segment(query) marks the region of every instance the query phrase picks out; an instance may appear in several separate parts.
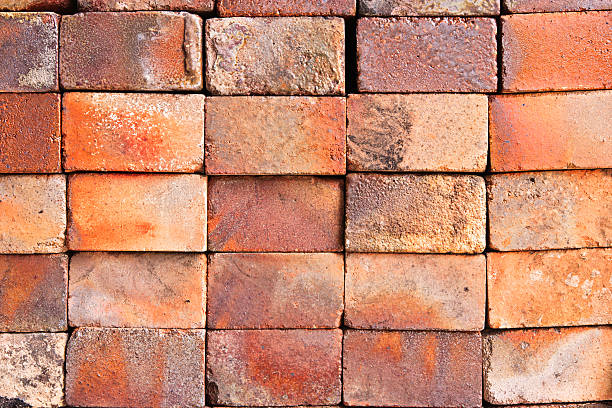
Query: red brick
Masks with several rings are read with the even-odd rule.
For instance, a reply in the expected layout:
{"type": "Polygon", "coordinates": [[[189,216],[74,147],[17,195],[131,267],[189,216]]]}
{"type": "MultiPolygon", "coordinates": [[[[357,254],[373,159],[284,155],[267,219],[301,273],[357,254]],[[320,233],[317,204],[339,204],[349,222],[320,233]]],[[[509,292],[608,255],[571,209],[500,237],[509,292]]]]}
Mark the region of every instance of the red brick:
{"type": "Polygon", "coordinates": [[[496,27],[495,20],[488,18],[363,18],[358,20],[357,27],[358,83],[360,92],[476,92],[495,91],[497,86],[496,67],[496,27]]]}
{"type": "Polygon", "coordinates": [[[202,88],[202,19],[194,14],[167,12],[136,12],[132,13],[94,12],[63,16],[60,37],[60,70],[62,87],[68,89],[99,90],[197,90],[202,88]]]}
{"type": "Polygon", "coordinates": [[[543,404],[539,405],[535,404],[525,405],[499,406],[505,408],[610,408],[611,404],[607,402],[596,402],[592,403],[573,403],[551,404],[543,404]]]}
{"type": "Polygon", "coordinates": [[[612,91],[594,91],[588,92],[527,94],[513,95],[496,95],[490,97],[490,130],[491,164],[492,171],[509,171],[612,167],[612,139],[607,136],[612,118],[612,91]]]}
{"type": "Polygon", "coordinates": [[[499,15],[500,11],[500,0],[438,0],[434,1],[428,0],[359,0],[360,15],[379,16],[431,16],[435,15],[446,16],[453,15],[460,16],[491,15],[499,15]]]}
{"type": "Polygon", "coordinates": [[[152,10],[169,10],[186,11],[203,13],[212,12],[214,8],[214,0],[131,0],[127,1],[121,0],[78,0],[79,10],[86,11],[129,11],[152,10]]]}
{"type": "Polygon", "coordinates": [[[61,145],[60,122],[60,96],[56,94],[23,93],[25,94],[0,94],[0,173],[52,173],[61,172],[60,153],[61,145]]]}
{"type": "Polygon", "coordinates": [[[68,246],[73,250],[144,251],[178,251],[193,252],[206,250],[206,178],[199,175],[75,174],[69,177],[68,196],[69,209],[68,246]]]}
{"type": "Polygon", "coordinates": [[[0,10],[15,11],[54,11],[58,12],[67,10],[71,7],[72,0],[3,0],[0,4],[0,10]]]}
{"type": "Polygon", "coordinates": [[[569,11],[603,10],[610,9],[612,8],[612,0],[549,0],[504,0],[506,9],[507,8],[510,13],[525,13],[546,12],[569,11]]]}
{"type": "Polygon", "coordinates": [[[218,9],[219,15],[224,17],[229,16],[351,16],[356,14],[356,0],[328,0],[322,1],[300,0],[218,0],[218,9]]]}
{"type": "Polygon", "coordinates": [[[208,331],[207,349],[207,394],[212,404],[233,405],[253,405],[258,406],[336,404],[340,403],[341,395],[341,366],[342,332],[338,330],[232,330],[228,331],[208,331]]]}
{"type": "Polygon", "coordinates": [[[612,211],[612,170],[596,170],[592,171],[577,170],[573,171],[518,173],[491,175],[488,182],[489,241],[491,248],[502,251],[556,249],[612,246],[612,225],[610,215],[612,211]]]}
{"type": "Polygon", "coordinates": [[[0,320],[0,331],[21,332],[46,331],[59,331],[67,329],[66,306],[68,261],[66,255],[0,255],[0,320]]]}
{"type": "Polygon", "coordinates": [[[346,298],[345,323],[348,327],[365,329],[440,330],[478,331],[484,329],[486,286],[486,268],[484,255],[433,255],[411,254],[346,254],[346,298]]]}
{"type": "Polygon", "coordinates": [[[0,63],[0,92],[41,92],[58,90],[58,45],[59,15],[52,13],[0,13],[0,63]]]}
{"type": "Polygon", "coordinates": [[[484,172],[487,164],[488,140],[487,113],[487,100],[485,95],[442,94],[380,95],[349,95],[348,102],[348,132],[347,149],[348,169],[355,171],[425,171],[484,172]]]}
{"type": "Polygon", "coordinates": [[[265,177],[212,177],[209,183],[208,218],[208,233],[209,247],[210,251],[243,252],[253,251],[258,252],[274,251],[283,252],[309,252],[342,251],[343,207],[343,180],[335,178],[303,177],[265,177]]]}
{"type": "Polygon", "coordinates": [[[612,327],[606,327],[502,331],[487,334],[483,341],[484,396],[486,401],[495,404],[540,403],[572,401],[612,400],[612,388],[609,383],[612,376],[612,327]]]}
{"type": "Polygon", "coordinates": [[[89,252],[72,255],[70,266],[70,278],[69,317],[71,326],[147,327],[152,328],[205,328],[206,288],[206,256],[202,254],[148,253],[101,253],[89,252]]]}
{"type": "Polygon", "coordinates": [[[208,327],[220,329],[255,328],[330,328],[339,327],[343,308],[344,270],[344,260],[342,254],[276,254],[212,254],[209,260],[208,286],[209,294],[208,327]]]}
{"type": "Polygon", "coordinates": [[[502,85],[504,91],[531,91],[612,88],[612,44],[610,40],[610,22],[612,18],[612,11],[597,12],[512,15],[502,17],[502,44],[503,48],[502,85]]]}
{"type": "Polygon", "coordinates": [[[66,403],[72,406],[125,407],[175,406],[196,407],[204,406],[205,337],[203,330],[102,329],[96,328],[83,328],[75,330],[68,343],[66,365],[66,403]]]}
{"type": "Polygon", "coordinates": [[[64,166],[67,171],[108,171],[195,172],[203,170],[204,118],[204,95],[192,95],[97,93],[71,93],[64,93],[63,100],[62,131],[64,136],[64,166]]]}
{"type": "Polygon", "coordinates": [[[460,333],[397,331],[393,332],[348,330],[345,334],[343,353],[343,382],[344,404],[351,406],[362,406],[441,407],[445,406],[480,407],[482,403],[481,395],[482,381],[481,337],[479,333],[460,333]]]}

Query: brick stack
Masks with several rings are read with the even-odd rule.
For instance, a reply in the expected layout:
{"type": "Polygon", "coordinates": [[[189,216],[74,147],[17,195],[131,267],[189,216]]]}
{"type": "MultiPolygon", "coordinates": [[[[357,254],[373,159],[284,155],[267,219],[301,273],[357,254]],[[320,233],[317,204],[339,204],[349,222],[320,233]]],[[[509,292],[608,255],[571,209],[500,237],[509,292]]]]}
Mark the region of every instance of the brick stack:
{"type": "Polygon", "coordinates": [[[474,0],[466,1],[356,0],[77,0],[0,0],[0,221],[0,407],[132,407],[277,406],[470,407],[557,403],[554,408],[602,408],[612,397],[612,15],[611,0],[474,0]]]}

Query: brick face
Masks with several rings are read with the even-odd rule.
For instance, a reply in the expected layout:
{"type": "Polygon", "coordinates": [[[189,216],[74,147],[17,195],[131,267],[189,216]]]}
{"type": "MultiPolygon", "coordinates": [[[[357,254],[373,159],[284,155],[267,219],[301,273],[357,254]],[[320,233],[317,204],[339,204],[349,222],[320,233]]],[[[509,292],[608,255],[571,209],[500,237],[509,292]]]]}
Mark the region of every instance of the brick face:
{"type": "Polygon", "coordinates": [[[119,0],[77,0],[78,4],[79,10],[84,11],[127,11],[150,10],[180,10],[194,12],[200,12],[205,13],[213,11],[215,0],[131,0],[127,2],[119,0]]]}
{"type": "Polygon", "coordinates": [[[15,11],[28,11],[32,12],[37,11],[54,11],[58,12],[67,10],[70,6],[72,2],[71,0],[4,0],[0,5],[0,10],[15,11]]]}
{"type": "Polygon", "coordinates": [[[320,1],[298,0],[218,0],[218,12],[222,17],[233,16],[332,16],[336,15],[341,16],[348,16],[355,15],[356,11],[356,0],[332,0],[320,1]]]}
{"type": "Polygon", "coordinates": [[[546,12],[569,11],[603,10],[610,9],[612,8],[612,0],[557,0],[553,1],[549,0],[504,0],[506,8],[512,13],[525,13],[546,12]]]}
{"type": "Polygon", "coordinates": [[[371,16],[428,16],[437,15],[444,16],[453,15],[462,16],[485,15],[495,15],[499,14],[500,8],[500,0],[440,0],[436,1],[422,0],[359,0],[360,14],[371,16]]]}

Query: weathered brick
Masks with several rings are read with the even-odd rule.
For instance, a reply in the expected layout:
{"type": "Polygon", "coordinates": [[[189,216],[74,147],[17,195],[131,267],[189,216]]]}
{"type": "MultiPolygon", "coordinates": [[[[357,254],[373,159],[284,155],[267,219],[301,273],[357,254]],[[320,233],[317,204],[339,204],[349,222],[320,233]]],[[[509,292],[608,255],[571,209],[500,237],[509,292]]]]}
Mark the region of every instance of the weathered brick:
{"type": "Polygon", "coordinates": [[[206,250],[206,177],[198,175],[103,174],[74,174],[69,177],[68,194],[69,212],[68,245],[71,250],[145,251],[179,251],[194,252],[206,250]]]}
{"type": "Polygon", "coordinates": [[[604,10],[612,8],[612,0],[549,0],[504,0],[505,6],[508,11],[512,13],[525,13],[546,12],[569,11],[604,10]]]}
{"type": "Polygon", "coordinates": [[[209,331],[207,339],[207,395],[212,403],[226,405],[253,405],[258,406],[336,404],[340,403],[341,395],[341,366],[342,330],[249,330],[209,331]]]}
{"type": "Polygon", "coordinates": [[[523,405],[516,405],[500,406],[500,408],[562,408],[610,408],[611,404],[608,402],[595,402],[591,403],[574,403],[552,404],[543,404],[539,405],[535,404],[523,405]]]}
{"type": "Polygon", "coordinates": [[[502,85],[505,91],[529,91],[612,88],[612,44],[610,40],[610,22],[612,18],[612,10],[600,12],[530,14],[502,16],[502,44],[503,48],[502,85]]]}
{"type": "Polygon", "coordinates": [[[3,0],[0,3],[0,10],[13,11],[57,11],[55,12],[65,11],[71,7],[72,0],[3,0]]]}
{"type": "Polygon", "coordinates": [[[347,406],[434,406],[438,407],[447,406],[480,407],[482,403],[481,397],[482,379],[481,338],[479,333],[462,333],[403,331],[390,332],[349,330],[345,333],[343,353],[343,400],[347,406]]]}
{"type": "Polygon", "coordinates": [[[91,328],[80,328],[73,333],[68,343],[66,362],[66,403],[73,406],[122,407],[148,407],[152,406],[169,407],[200,407],[205,405],[204,381],[205,361],[205,339],[204,330],[109,329],[91,328]]]}
{"type": "Polygon", "coordinates": [[[60,70],[62,86],[67,89],[120,90],[198,90],[202,88],[202,19],[194,14],[169,12],[137,12],[131,13],[109,12],[94,12],[71,15],[64,15],[62,19],[60,39],[60,70]]]}
{"type": "Polygon", "coordinates": [[[309,252],[342,251],[343,205],[343,180],[335,178],[305,177],[212,177],[209,182],[208,218],[208,237],[210,251],[243,252],[251,251],[260,252],[272,251],[285,252],[309,252]]]}
{"type": "Polygon", "coordinates": [[[66,210],[66,178],[62,175],[6,175],[0,177],[0,253],[52,253],[63,252],[65,248],[66,210]]]}
{"type": "Polygon", "coordinates": [[[63,100],[62,130],[64,137],[64,168],[68,171],[86,170],[102,171],[194,172],[203,170],[204,118],[204,95],[196,95],[94,93],[64,93],[63,100]]]}
{"type": "Polygon", "coordinates": [[[86,11],[130,11],[153,10],[169,10],[186,11],[204,13],[212,12],[214,8],[214,0],[132,0],[128,1],[120,0],[78,0],[78,4],[79,10],[86,11]]]}
{"type": "Polygon", "coordinates": [[[348,102],[348,117],[349,121],[347,147],[348,169],[355,171],[457,171],[484,172],[487,164],[488,140],[487,113],[487,100],[485,95],[446,94],[376,95],[349,95],[348,102]]]}
{"type": "Polygon", "coordinates": [[[344,93],[345,80],[344,75],[344,21],[340,18],[305,17],[261,18],[236,18],[210,19],[206,21],[206,75],[207,89],[214,94],[308,94],[319,95],[344,93]]]}
{"type": "Polygon", "coordinates": [[[486,401],[495,404],[540,403],[571,401],[608,400],[612,399],[612,388],[609,383],[612,376],[612,326],[603,327],[501,331],[487,334],[483,340],[484,397],[486,401]]]}
{"type": "Polygon", "coordinates": [[[52,13],[0,13],[0,75],[0,92],[14,92],[29,91],[40,92],[58,90],[58,43],[59,15],[52,13]]]}
{"type": "Polygon", "coordinates": [[[486,268],[484,255],[433,255],[411,254],[346,254],[346,307],[344,321],[348,327],[366,329],[458,330],[465,331],[477,331],[484,329],[486,286],[486,268]]]}
{"type": "Polygon", "coordinates": [[[344,262],[342,254],[214,254],[210,256],[208,278],[208,327],[220,329],[253,328],[330,328],[339,327],[343,308],[344,270],[344,262]]]}
{"type": "Polygon", "coordinates": [[[67,337],[66,333],[39,333],[27,334],[0,334],[0,395],[10,399],[15,399],[30,406],[41,407],[52,407],[63,406],[64,392],[63,394],[64,377],[63,366],[67,337]]]}
{"type": "Polygon", "coordinates": [[[428,0],[359,0],[360,10],[360,15],[377,16],[431,16],[435,15],[444,16],[485,16],[498,15],[500,12],[500,0],[438,0],[434,1],[428,0]]]}
{"type": "Polygon", "coordinates": [[[488,18],[409,18],[363,18],[358,20],[357,27],[358,84],[359,91],[372,92],[476,92],[495,91],[497,86],[496,67],[496,27],[495,20],[488,18]]]}
{"type": "Polygon", "coordinates": [[[149,327],[147,328],[205,328],[206,288],[206,256],[202,254],[136,253],[103,253],[89,252],[73,254],[70,264],[70,277],[69,320],[71,326],[149,327]]]}
{"type": "Polygon", "coordinates": [[[488,184],[489,242],[492,248],[500,251],[556,249],[612,246],[612,194],[612,170],[577,170],[558,172],[535,172],[489,175],[488,184]]]}
{"type": "Polygon", "coordinates": [[[469,175],[462,176],[450,175],[390,175],[353,173],[347,176],[346,208],[346,249],[351,252],[438,252],[471,253],[482,252],[485,247],[485,183],[481,177],[469,175]]]}
{"type": "Polygon", "coordinates": [[[587,92],[498,95],[490,96],[490,129],[491,167],[492,171],[509,171],[612,167],[612,137],[608,129],[612,121],[612,91],[592,91],[587,92]]]}
{"type": "Polygon", "coordinates": [[[229,16],[351,16],[356,14],[356,0],[328,0],[322,1],[300,0],[219,0],[217,6],[219,14],[224,17],[229,16]]]}
{"type": "Polygon", "coordinates": [[[43,93],[26,93],[20,94],[9,93],[0,95],[0,173],[56,173],[61,171],[60,154],[61,145],[60,122],[60,98],[59,94],[43,93]]]}

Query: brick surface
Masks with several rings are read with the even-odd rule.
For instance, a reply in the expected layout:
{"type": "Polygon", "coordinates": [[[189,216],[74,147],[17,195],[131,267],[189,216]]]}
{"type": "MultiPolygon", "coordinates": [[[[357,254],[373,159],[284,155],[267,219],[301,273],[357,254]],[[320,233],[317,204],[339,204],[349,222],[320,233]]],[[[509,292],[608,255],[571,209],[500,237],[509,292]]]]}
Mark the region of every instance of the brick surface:
{"type": "Polygon", "coordinates": [[[496,404],[536,403],[571,401],[612,400],[612,389],[609,382],[612,377],[612,327],[551,329],[506,331],[487,334],[483,340],[484,395],[487,401],[496,404]]]}
{"type": "Polygon", "coordinates": [[[603,10],[610,9],[612,8],[612,0],[549,0],[504,0],[505,6],[510,13],[525,13],[546,12],[569,11],[603,10]]]}
{"type": "Polygon", "coordinates": [[[65,11],[71,6],[71,0],[3,0],[0,4],[0,10],[13,11],[65,11]]]}
{"type": "Polygon", "coordinates": [[[61,143],[60,126],[60,95],[54,94],[22,93],[24,94],[9,93],[0,95],[0,173],[55,173],[61,171],[60,154],[61,143]]]}
{"type": "Polygon", "coordinates": [[[73,250],[166,251],[180,251],[193,252],[206,250],[206,178],[199,175],[74,174],[70,176],[68,190],[69,214],[68,237],[68,247],[73,250]]]}
{"type": "Polygon", "coordinates": [[[254,331],[231,330],[233,331],[209,331],[207,339],[207,394],[212,404],[231,405],[253,405],[257,406],[339,404],[341,397],[341,366],[342,332],[338,330],[292,330],[284,331],[276,330],[254,331]]]}
{"type": "Polygon", "coordinates": [[[219,14],[224,17],[229,16],[351,16],[356,14],[356,0],[329,0],[321,1],[299,0],[219,0],[217,5],[219,14]]]}
{"type": "Polygon", "coordinates": [[[96,90],[198,90],[202,88],[202,21],[200,17],[189,13],[157,12],[137,12],[131,13],[96,12],[62,16],[60,43],[60,70],[62,87],[67,89],[96,90]]]}
{"type": "Polygon", "coordinates": [[[357,174],[347,175],[346,210],[346,227],[345,236],[347,250],[351,252],[435,252],[472,253],[484,251],[485,246],[485,185],[482,177],[472,176],[432,175],[399,175],[357,174]]]}
{"type": "Polygon", "coordinates": [[[360,10],[360,15],[377,16],[430,16],[435,15],[446,16],[450,15],[455,16],[483,16],[498,15],[500,12],[500,0],[435,0],[437,1],[426,0],[359,0],[360,10]]]}
{"type": "Polygon", "coordinates": [[[348,118],[347,157],[349,170],[358,171],[461,171],[483,172],[487,164],[488,141],[487,118],[487,98],[483,95],[444,94],[380,95],[361,95],[349,95],[348,102],[348,118]]]}
{"type": "Polygon", "coordinates": [[[62,130],[64,137],[64,168],[68,171],[82,170],[98,171],[198,172],[203,170],[204,118],[204,95],[139,94],[103,93],[71,93],[64,93],[63,100],[62,130]]]}
{"type": "Polygon", "coordinates": [[[344,93],[344,21],[339,18],[306,17],[262,18],[235,17],[223,19],[210,19],[206,21],[206,77],[207,89],[214,94],[306,94],[319,95],[344,93]]]}
{"type": "Polygon", "coordinates": [[[52,13],[0,13],[0,75],[0,92],[20,92],[25,91],[40,92],[58,90],[58,43],[59,15],[52,13]]]}
{"type": "Polygon", "coordinates": [[[129,253],[103,253],[88,252],[72,255],[70,266],[70,279],[69,316],[70,326],[150,327],[148,328],[201,328],[205,327],[206,289],[206,258],[205,254],[129,253]]]}
{"type": "Polygon", "coordinates": [[[487,18],[362,18],[357,24],[358,86],[361,92],[478,92],[495,91],[497,86],[496,67],[496,27],[495,20],[487,18]]]}
{"type": "Polygon", "coordinates": [[[66,363],[66,403],[73,406],[138,407],[158,406],[162,407],[183,406],[187,407],[204,406],[205,336],[203,330],[102,329],[96,328],[81,328],[73,333],[68,343],[66,363]]]}
{"type": "Polygon", "coordinates": [[[589,92],[527,94],[513,95],[496,95],[490,97],[490,129],[491,167],[492,171],[509,171],[612,167],[612,136],[609,131],[609,125],[612,121],[612,91],[593,91],[589,92]]]}
{"type": "Polygon", "coordinates": [[[239,252],[251,251],[308,252],[342,251],[343,205],[343,188],[344,184],[343,179],[311,177],[266,177],[212,177],[209,182],[208,221],[208,232],[209,250],[214,251],[239,252]]]}
{"type": "Polygon", "coordinates": [[[78,0],[78,4],[79,10],[86,11],[128,11],[151,10],[174,10],[196,12],[204,13],[213,12],[215,0],[132,0],[128,1],[118,0],[78,0]]]}
{"type": "Polygon", "coordinates": [[[481,374],[481,338],[479,333],[411,332],[358,331],[350,330],[345,333],[343,355],[344,403],[350,406],[451,406],[478,407],[482,405],[481,394],[482,381],[481,374]]]}
{"type": "Polygon", "coordinates": [[[612,45],[609,40],[612,11],[597,12],[512,15],[502,17],[502,44],[503,48],[502,85],[504,91],[529,91],[612,88],[612,45]]]}
{"type": "MultiPolygon", "coordinates": [[[[63,395],[64,375],[63,368],[67,335],[63,333],[37,333],[35,334],[0,334],[0,395],[10,399],[18,399],[19,403],[37,407],[52,407],[63,406],[63,395]]],[[[25,405],[15,405],[19,407],[25,405]]]]}
{"type": "Polygon", "coordinates": [[[599,170],[589,171],[578,170],[559,172],[535,172],[492,175],[488,180],[489,242],[493,249],[505,251],[520,250],[530,250],[612,246],[612,195],[612,170],[599,170]]]}
{"type": "Polygon", "coordinates": [[[485,313],[486,271],[485,259],[483,255],[439,255],[405,254],[346,254],[346,305],[344,322],[347,327],[369,329],[457,330],[468,331],[478,331],[484,328],[485,313]]]}
{"type": "Polygon", "coordinates": [[[346,106],[344,98],[320,97],[282,97],[249,96],[245,97],[212,97],[207,99],[206,118],[206,174],[344,174],[346,162],[346,106]]]}
{"type": "Polygon", "coordinates": [[[63,252],[65,248],[66,212],[66,178],[61,175],[6,175],[0,177],[0,253],[52,253],[63,252]]]}
{"type": "Polygon", "coordinates": [[[208,327],[220,329],[251,328],[330,328],[339,327],[343,310],[344,262],[342,254],[212,254],[209,261],[208,284],[209,296],[208,327]]]}

